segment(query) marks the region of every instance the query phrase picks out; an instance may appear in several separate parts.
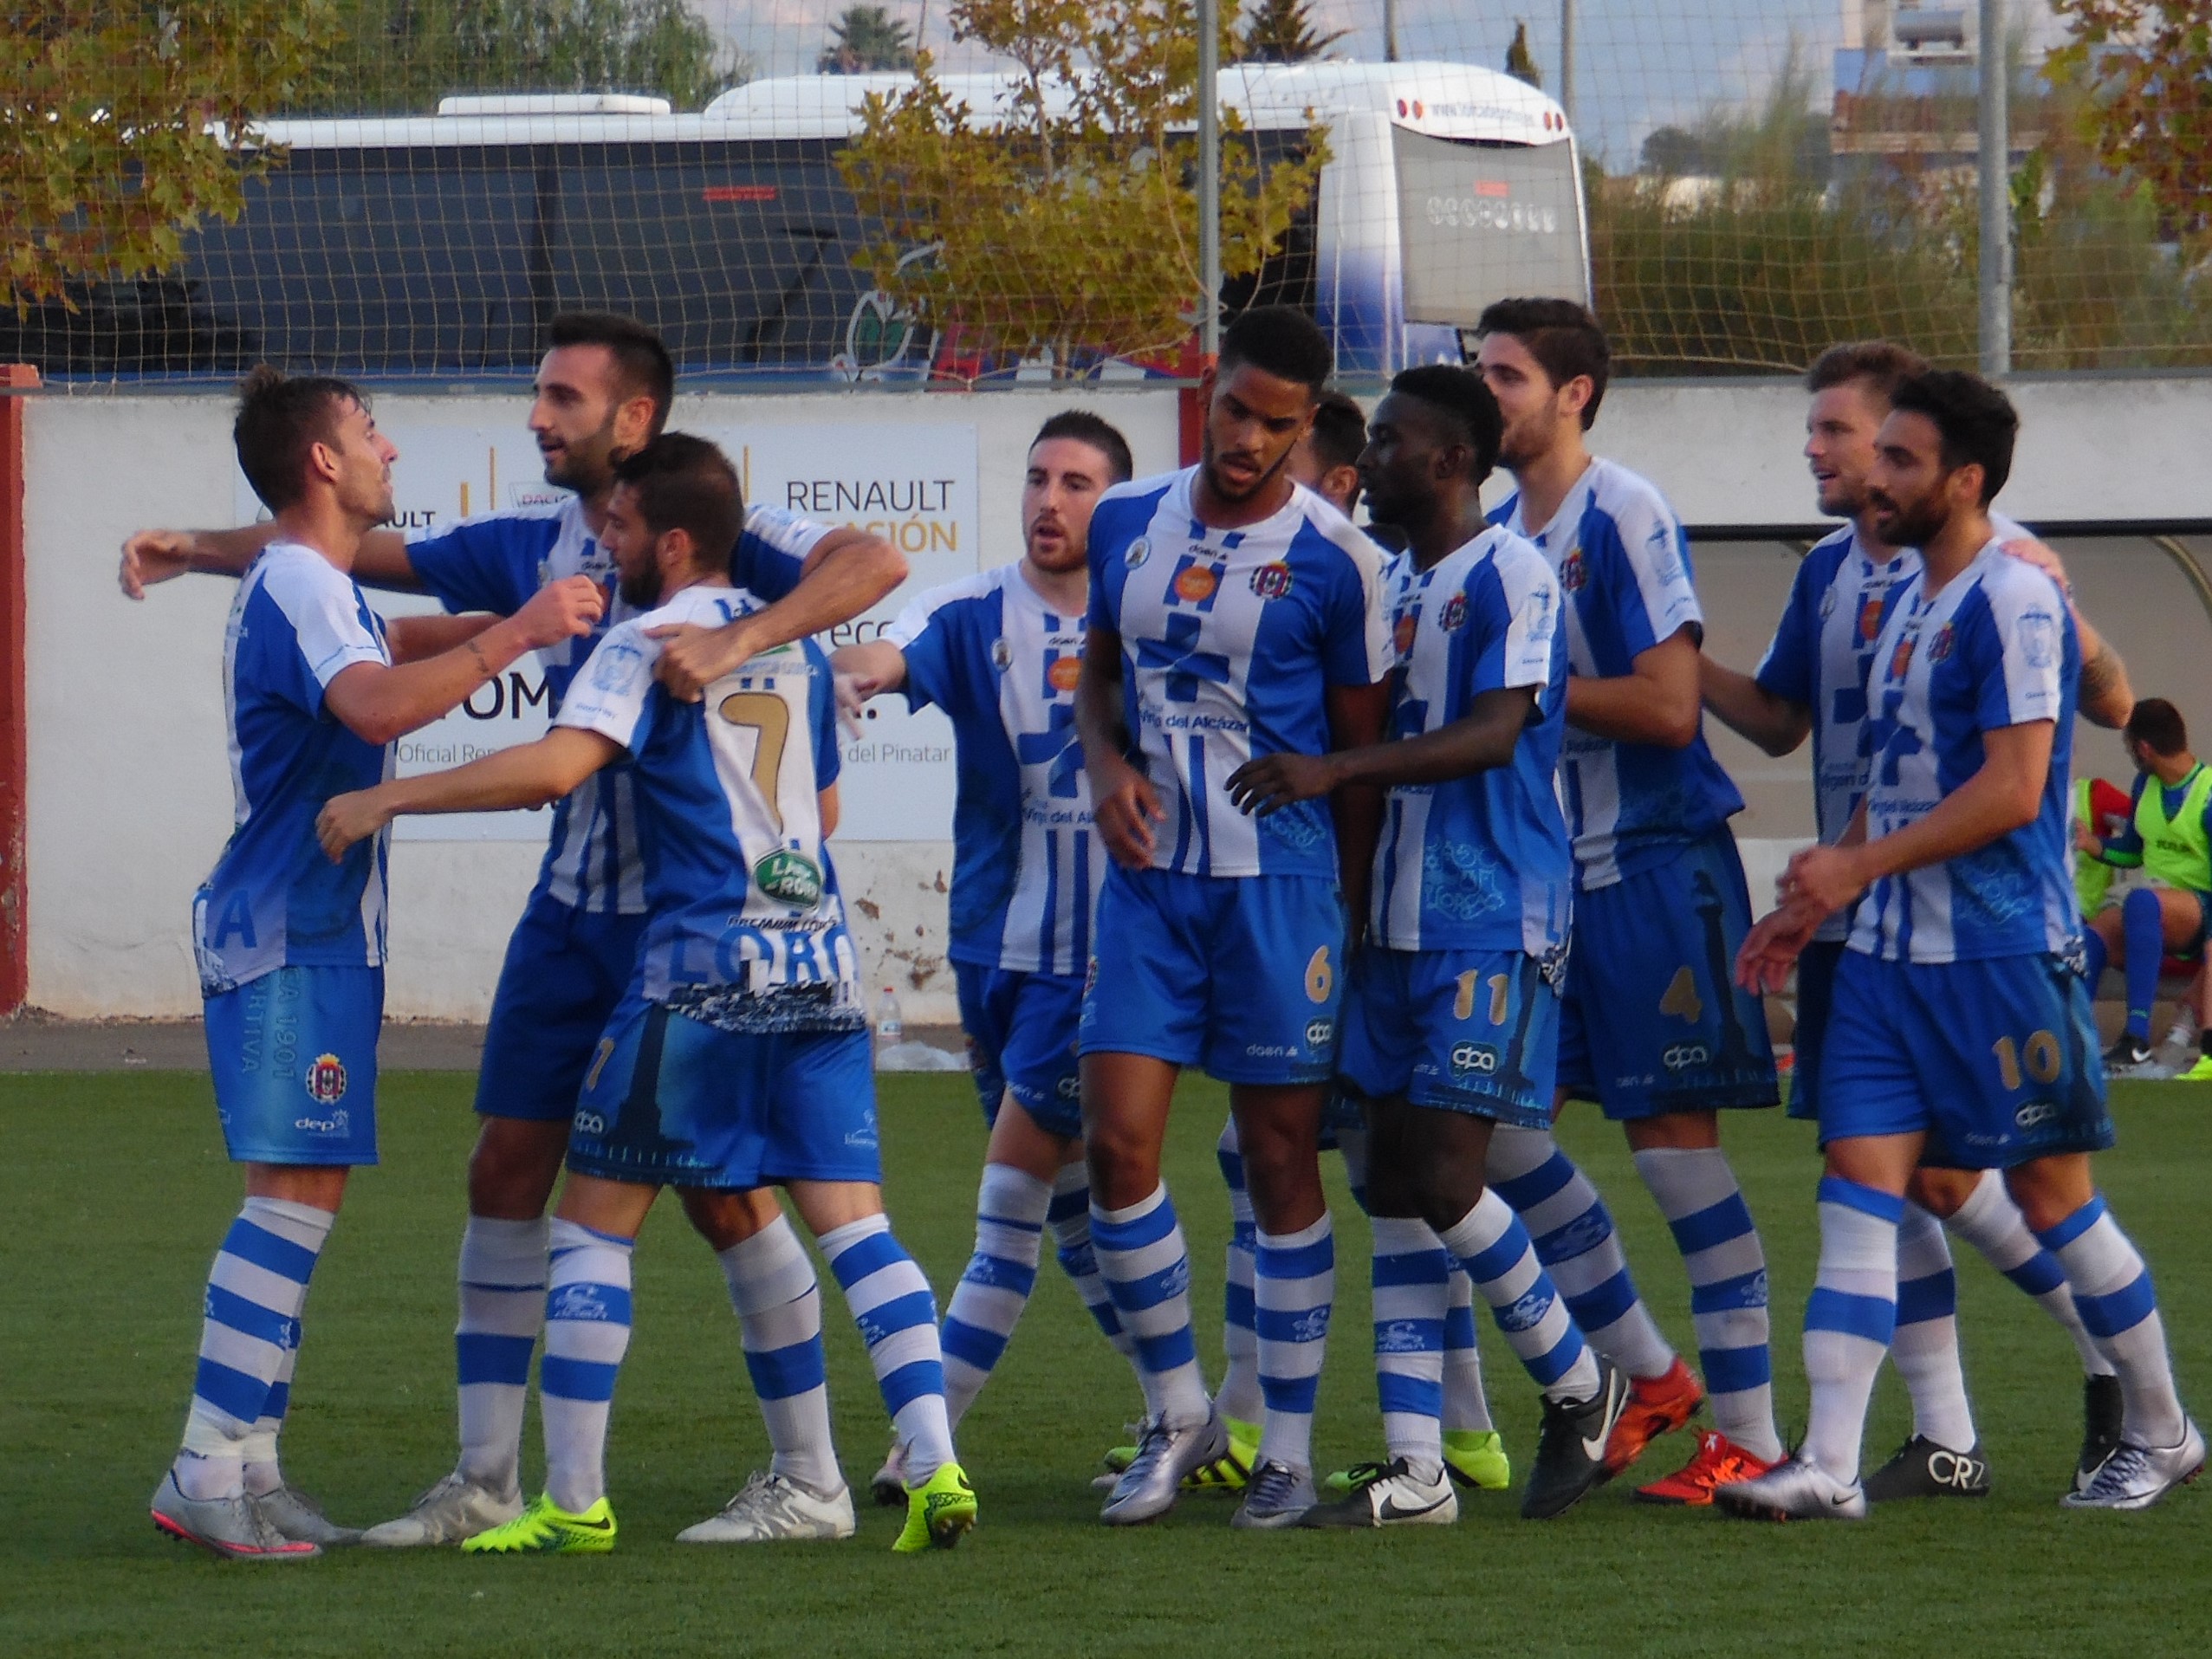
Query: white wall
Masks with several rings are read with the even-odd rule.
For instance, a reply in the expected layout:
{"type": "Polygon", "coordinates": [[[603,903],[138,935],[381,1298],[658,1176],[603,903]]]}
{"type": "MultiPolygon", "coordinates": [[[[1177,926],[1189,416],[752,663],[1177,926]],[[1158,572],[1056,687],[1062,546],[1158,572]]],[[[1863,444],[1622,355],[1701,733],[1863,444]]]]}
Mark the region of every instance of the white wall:
{"type": "MultiPolygon", "coordinates": [[[[114,576],[120,541],[138,526],[224,524],[235,511],[225,398],[44,396],[29,403],[28,436],[30,1001],[68,1015],[187,1015],[199,1006],[187,936],[190,897],[228,833],[230,811],[218,661],[230,583],[187,578],[134,606],[119,597],[114,576]]],[[[2212,447],[2212,379],[2150,379],[2031,383],[2018,389],[2027,431],[2007,508],[2022,519],[2212,515],[2212,489],[2201,459],[2212,447]]],[[[1788,384],[1618,386],[1608,397],[1599,431],[1605,450],[1658,479],[1691,523],[1798,522],[1813,516],[1799,448],[1803,400],[1788,384]]],[[[535,849],[521,844],[406,843],[395,847],[389,1008],[395,1017],[482,1018],[509,927],[534,877],[535,849]]],[[[983,563],[1016,556],[1021,471],[1028,437],[1044,415],[1077,397],[1044,391],[976,394],[834,393],[684,399],[676,424],[957,422],[978,432],[983,563]]],[[[950,847],[940,839],[841,846],[838,860],[873,986],[898,984],[911,1021],[951,1019],[950,983],[941,956],[950,847]]],[[[1172,392],[1129,389],[1083,397],[1130,434],[1142,471],[1174,463],[1176,405],[1172,392]]],[[[1772,616],[1771,580],[1748,581],[1738,608],[1716,564],[1707,574],[1708,610],[1746,609],[1738,633],[1760,639],[1772,616]]],[[[442,415],[520,423],[519,397],[439,398],[442,415]]],[[[1805,829],[1755,802],[1747,834],[1781,841],[1805,829]]],[[[392,392],[379,400],[388,410],[436,394],[392,392]]],[[[2175,612],[2178,627],[2202,629],[2202,617],[2175,612]]],[[[1801,797],[1784,777],[1776,796],[1801,797]]]]}

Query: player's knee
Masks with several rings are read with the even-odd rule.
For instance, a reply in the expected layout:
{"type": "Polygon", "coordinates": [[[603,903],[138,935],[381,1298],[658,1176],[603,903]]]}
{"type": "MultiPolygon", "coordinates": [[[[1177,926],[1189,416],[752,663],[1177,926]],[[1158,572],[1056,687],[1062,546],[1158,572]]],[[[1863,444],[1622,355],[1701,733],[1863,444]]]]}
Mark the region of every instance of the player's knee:
{"type": "Polygon", "coordinates": [[[782,1215],[774,1194],[764,1190],[731,1191],[691,1189],[680,1193],[683,1208],[691,1224],[717,1254],[764,1230],[782,1215]]]}
{"type": "Polygon", "coordinates": [[[568,1144],[568,1125],[565,1119],[545,1124],[529,1120],[486,1118],[467,1168],[470,1213],[496,1219],[530,1220],[542,1214],[559,1176],[568,1144]]]}
{"type": "Polygon", "coordinates": [[[1916,1170],[1907,1194],[1913,1202],[1939,1219],[1947,1220],[1959,1212],[1980,1184],[1981,1172],[1924,1167],[1916,1170]]]}

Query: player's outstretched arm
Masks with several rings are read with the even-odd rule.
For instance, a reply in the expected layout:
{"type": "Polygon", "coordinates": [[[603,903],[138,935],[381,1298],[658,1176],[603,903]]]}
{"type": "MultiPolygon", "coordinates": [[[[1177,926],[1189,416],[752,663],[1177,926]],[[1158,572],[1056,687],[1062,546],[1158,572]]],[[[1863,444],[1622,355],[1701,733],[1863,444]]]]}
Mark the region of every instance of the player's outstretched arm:
{"type": "Polygon", "coordinates": [[[1149,779],[1124,757],[1125,733],[1121,703],[1123,655],[1119,633],[1093,619],[1090,624],[1075,699],[1076,726],[1091,783],[1095,825],[1111,856],[1125,867],[1138,870],[1149,865],[1156,842],[1155,826],[1164,821],[1165,812],[1149,779]]]}
{"type": "Polygon", "coordinates": [[[482,684],[529,651],[590,632],[604,609],[604,594],[589,578],[576,575],[547,585],[515,616],[494,622],[459,645],[422,661],[391,665],[360,662],[338,672],[325,689],[324,700],[332,715],[365,742],[380,746],[451,711],[482,684]]]}
{"type": "Polygon", "coordinates": [[[1233,801],[1244,812],[1264,817],[1294,801],[1318,798],[1349,783],[1376,786],[1443,781],[1508,764],[1535,702],[1534,688],[1513,687],[1483,692],[1475,697],[1468,714],[1436,732],[1315,756],[1284,753],[1259,757],[1238,768],[1225,782],[1233,801]]]}
{"type": "Polygon", "coordinates": [[[464,614],[395,617],[386,619],[386,640],[394,665],[425,660],[463,645],[493,626],[500,619],[487,612],[471,612],[464,614]]]}
{"type": "Polygon", "coordinates": [[[839,717],[851,735],[860,736],[863,707],[872,697],[899,690],[906,682],[907,668],[904,651],[886,639],[880,639],[839,648],[830,657],[839,717]]]}
{"type": "Polygon", "coordinates": [[[1696,659],[1703,706],[1731,729],[1770,755],[1779,757],[1793,753],[1810,734],[1812,711],[1807,705],[1782,697],[1761,685],[1755,677],[1720,664],[1700,651],[1696,659]]]}
{"type": "Polygon", "coordinates": [[[887,595],[905,580],[909,567],[905,557],[883,538],[847,527],[827,534],[808,554],[799,582],[784,598],[713,630],[690,624],[666,625],[648,634],[662,645],[655,677],[680,701],[697,701],[705,687],[762,652],[825,631],[852,619],[887,595]]]}
{"type": "MultiPolygon", "coordinates": [[[[146,587],[189,573],[240,577],[280,531],[274,520],[224,530],[145,529],[134,533],[123,543],[118,583],[126,597],[143,600],[146,587]]],[[[420,586],[406,553],[405,537],[394,530],[374,530],[364,536],[350,574],[361,584],[399,591],[419,591],[420,586]]]]}
{"type": "Polygon", "coordinates": [[[1573,724],[1601,738],[1680,749],[1693,743],[1700,732],[1701,700],[1698,641],[1690,625],[1686,625],[1669,638],[1636,655],[1628,675],[1612,677],[1570,677],[1567,683],[1567,719],[1573,724]]]}
{"type": "Polygon", "coordinates": [[[317,820],[317,836],[327,855],[336,863],[352,846],[379,833],[397,816],[537,807],[563,797],[622,752],[619,745],[598,733],[557,726],[540,740],[490,755],[457,768],[387,781],[367,790],[339,794],[327,802],[317,820]]]}

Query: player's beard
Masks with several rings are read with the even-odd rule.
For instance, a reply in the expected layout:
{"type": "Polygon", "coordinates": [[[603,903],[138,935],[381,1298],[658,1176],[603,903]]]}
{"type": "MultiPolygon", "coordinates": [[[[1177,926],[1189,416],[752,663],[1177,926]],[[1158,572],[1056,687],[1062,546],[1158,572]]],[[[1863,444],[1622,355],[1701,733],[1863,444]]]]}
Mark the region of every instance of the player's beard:
{"type": "Polygon", "coordinates": [[[543,476],[548,483],[590,497],[607,484],[613,476],[614,414],[611,412],[604,424],[581,442],[564,444],[557,455],[545,458],[543,476]]]}
{"type": "Polygon", "coordinates": [[[1886,497],[1873,498],[1875,528],[1892,548],[1924,548],[1944,530],[1949,516],[1940,506],[1936,490],[1933,489],[1908,507],[1886,497]]]}
{"type": "Polygon", "coordinates": [[[1034,526],[1025,529],[1025,551],[1031,562],[1042,571],[1055,574],[1083,567],[1088,562],[1086,539],[1067,535],[1063,524],[1060,528],[1060,538],[1054,553],[1041,557],[1034,526]]]}
{"type": "Polygon", "coordinates": [[[1294,446],[1287,447],[1273,464],[1262,470],[1249,486],[1240,491],[1232,491],[1226,487],[1217,470],[1217,457],[1210,429],[1203,437],[1202,460],[1208,483],[1214,494],[1225,502],[1241,503],[1251,500],[1263,490],[1289,463],[1294,446]]]}
{"type": "Polygon", "coordinates": [[[633,574],[622,576],[618,582],[618,593],[622,600],[634,610],[648,611],[657,607],[665,586],[662,573],[657,562],[649,565],[633,574]]]}

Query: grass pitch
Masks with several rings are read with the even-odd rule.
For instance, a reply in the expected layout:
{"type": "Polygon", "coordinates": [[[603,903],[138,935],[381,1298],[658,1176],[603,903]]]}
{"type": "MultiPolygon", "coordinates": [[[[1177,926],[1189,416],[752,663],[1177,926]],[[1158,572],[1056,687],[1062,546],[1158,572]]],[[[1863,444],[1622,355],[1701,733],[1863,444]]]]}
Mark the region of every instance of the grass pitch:
{"type": "MultiPolygon", "coordinates": [[[[671,1203],[649,1226],[637,1257],[637,1332],[615,1407],[609,1472],[621,1539],[612,1558],[494,1561],[442,1553],[347,1552],[299,1566],[225,1564],[158,1537],[145,1504],[173,1448],[189,1391],[204,1268],[239,1199],[203,1077],[147,1073],[0,1077],[0,1202],[12,1242],[0,1293],[6,1360],[0,1449],[9,1501],[0,1581],[0,1650],[11,1654],[1090,1654],[1195,1659],[1251,1653],[1784,1654],[1865,1650],[2161,1655],[2202,1646],[2212,1490],[2186,1492],[2145,1516],[2068,1515],[2055,1506],[2078,1443],[2079,1382],[2071,1347],[2038,1310],[1975,1258],[1959,1262],[1966,1362],[1997,1485],[1988,1500],[1896,1506],[1860,1526],[1768,1527],[1634,1505],[1624,1482],[1548,1525],[1519,1521],[1516,1497],[1477,1498],[1456,1527],[1375,1534],[1231,1534],[1227,1499],[1192,1498],[1153,1527],[1110,1533],[1087,1480],[1139,1399],[1048,1258],[1030,1312],[961,1439],[983,1505],[980,1530],[951,1555],[893,1559],[894,1516],[868,1510],[849,1545],[710,1548],[676,1546],[674,1533],[717,1508],[767,1454],[717,1268],[671,1203]]],[[[468,1078],[404,1073],[384,1080],[384,1167],[360,1175],[316,1278],[285,1448],[291,1476],[351,1525],[389,1517],[452,1461],[451,1283],[472,1118],[468,1078]]],[[[2184,1388],[2212,1416],[2212,1098],[2199,1088],[2138,1084],[2115,1091],[2123,1146],[2103,1162],[2104,1189],[2154,1267],[2184,1388]]],[[[966,1260],[983,1134],[964,1078],[891,1079],[881,1112],[893,1220],[943,1297],[966,1260]]],[[[1810,1131],[1770,1112],[1733,1115],[1728,1139],[1771,1259],[1778,1403],[1787,1433],[1804,1418],[1798,1325],[1815,1256],[1810,1131]]],[[[1329,1158],[1340,1228],[1339,1299],[1318,1427],[1320,1461],[1333,1468],[1380,1450],[1369,1361],[1365,1233],[1329,1158]]],[[[1677,1345],[1691,1347],[1681,1265],[1614,1130],[1577,1106],[1561,1137],[1612,1199],[1644,1292],[1677,1345]]],[[[1193,1081],[1177,1106],[1169,1171],[1193,1248],[1203,1351],[1216,1374],[1226,1209],[1211,1157],[1224,1094],[1193,1081]]],[[[841,1453],[857,1486],[881,1455],[885,1430],[864,1353],[825,1272],[825,1322],[841,1453]]],[[[1492,1395],[1519,1474],[1534,1442],[1534,1393],[1493,1332],[1484,1333],[1492,1395]]],[[[1884,1377],[1867,1440],[1870,1467],[1908,1432],[1901,1389],[1884,1377]]],[[[1671,1469],[1690,1448],[1673,1436],[1638,1471],[1671,1469]]]]}

